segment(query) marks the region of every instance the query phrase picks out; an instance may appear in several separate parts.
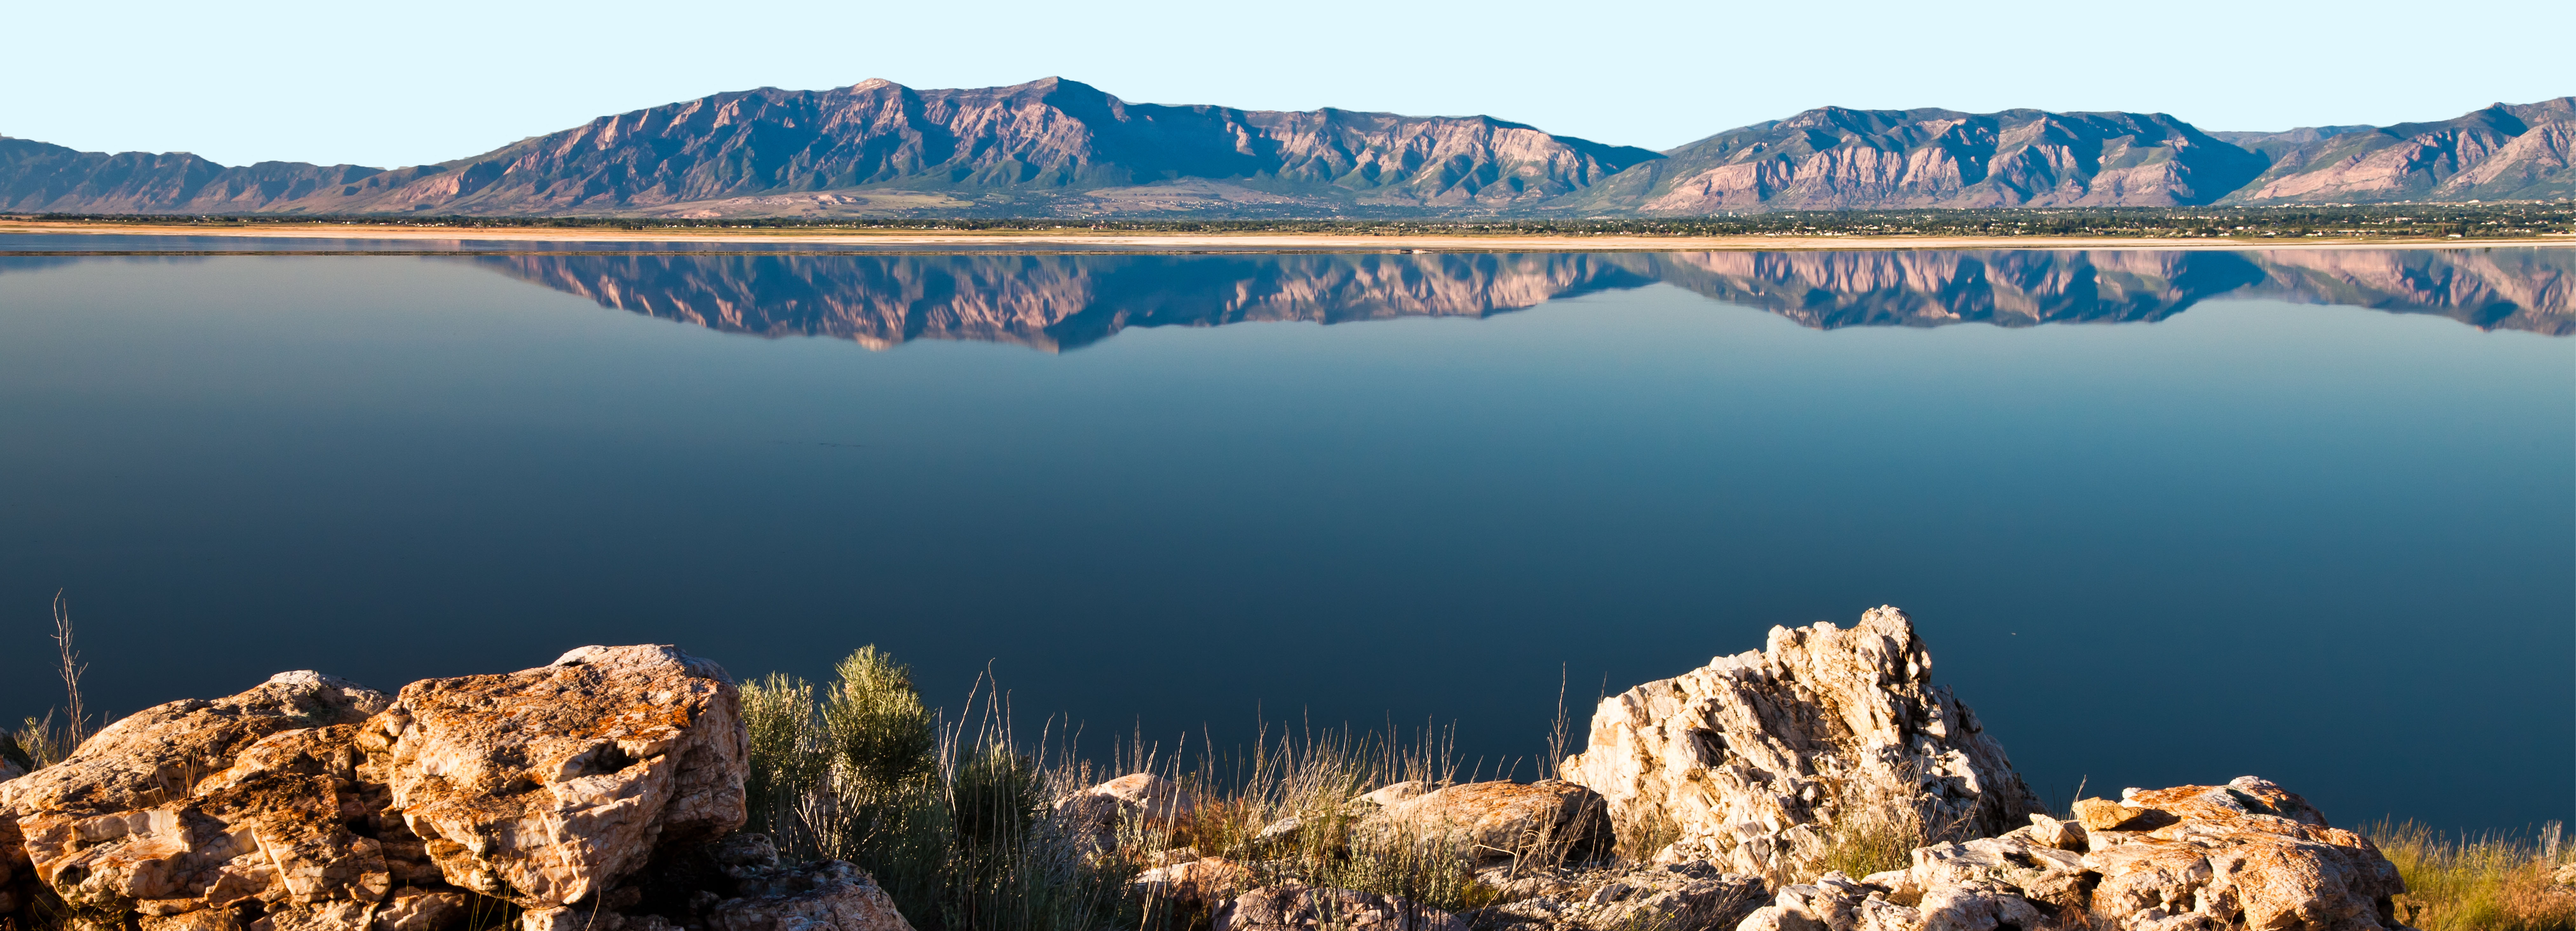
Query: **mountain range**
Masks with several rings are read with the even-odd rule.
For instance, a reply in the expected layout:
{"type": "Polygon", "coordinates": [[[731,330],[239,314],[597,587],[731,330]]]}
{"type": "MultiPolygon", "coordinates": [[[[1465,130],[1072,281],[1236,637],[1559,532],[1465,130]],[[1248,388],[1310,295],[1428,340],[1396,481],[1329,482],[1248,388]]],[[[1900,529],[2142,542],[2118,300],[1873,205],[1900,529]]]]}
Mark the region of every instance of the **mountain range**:
{"type": "Polygon", "coordinates": [[[1564,136],[1490,117],[1422,117],[1325,109],[1303,113],[1129,103],[1080,82],[1052,78],[999,89],[919,90],[877,79],[826,91],[736,91],[607,117],[456,161],[392,169],[282,162],[227,167],[188,153],[93,153],[0,135],[0,209],[18,213],[564,215],[713,218],[771,216],[1685,216],[1790,209],[2245,205],[2555,199],[2576,195],[2576,97],[2487,108],[2441,122],[2303,128],[2280,132],[2206,132],[2167,114],[1818,109],[1724,132],[1661,153],[1564,136]]]}
{"type": "Polygon", "coordinates": [[[1132,327],[1213,326],[1265,321],[1349,322],[1412,316],[1489,317],[1584,293],[1668,284],[1726,303],[1759,308],[1812,328],[2146,322],[2167,318],[2207,299],[2235,296],[2444,316],[2483,329],[2576,335],[2576,256],[2565,250],[2080,251],[2076,250],[1544,253],[1197,255],[488,255],[459,259],[617,309],[733,333],[847,339],[878,350],[925,338],[1015,343],[1054,352],[1092,344],[1132,327]]]}

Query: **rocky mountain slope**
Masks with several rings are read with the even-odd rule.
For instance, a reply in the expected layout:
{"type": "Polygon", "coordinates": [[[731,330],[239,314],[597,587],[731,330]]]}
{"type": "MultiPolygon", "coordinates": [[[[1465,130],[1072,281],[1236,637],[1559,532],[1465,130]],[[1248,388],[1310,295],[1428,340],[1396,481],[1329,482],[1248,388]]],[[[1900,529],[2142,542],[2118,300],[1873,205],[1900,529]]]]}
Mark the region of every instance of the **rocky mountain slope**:
{"type": "Polygon", "coordinates": [[[1663,153],[1590,142],[1488,117],[1418,117],[1333,110],[1285,112],[1129,103],[1079,82],[1052,78],[1000,89],[918,90],[880,80],[825,91],[737,91],[620,114],[455,161],[396,169],[276,162],[229,168],[190,154],[94,153],[0,136],[0,210],[19,212],[725,216],[1474,215],[1663,216],[1792,209],[2150,206],[2553,198],[2575,193],[2576,98],[2491,107],[2442,123],[2307,128],[2274,133],[2207,133],[2166,114],[1819,109],[1722,133],[1663,153]]]}
{"type": "Polygon", "coordinates": [[[2379,127],[2331,127],[2320,130],[2299,130],[2246,141],[2269,149],[2270,168],[2227,200],[2252,204],[2295,202],[2370,202],[2404,200],[2448,201],[2557,198],[2576,193],[2576,175],[2567,172],[2571,155],[2576,155],[2576,96],[2523,105],[2497,104],[2450,120],[2379,127]],[[2295,140],[2301,133],[2316,133],[2315,139],[2295,140]]]}
{"type": "Polygon", "coordinates": [[[2163,114],[2058,114],[2026,109],[1978,115],[1945,110],[1869,111],[1830,107],[1727,132],[1669,151],[1666,158],[1624,173],[1567,205],[1573,209],[1692,215],[1764,209],[1841,209],[1871,207],[2163,206],[2206,203],[2238,188],[2264,168],[2259,157],[2163,114]]]}
{"type": "Polygon", "coordinates": [[[1010,87],[969,90],[918,90],[879,80],[827,91],[757,90],[724,94],[607,117],[462,160],[388,171],[344,167],[293,174],[264,164],[235,177],[195,156],[87,156],[62,150],[0,153],[0,184],[8,209],[203,212],[234,210],[346,213],[428,212],[476,215],[621,213],[751,196],[837,191],[934,192],[959,207],[1048,203],[1068,192],[1108,192],[1182,178],[1223,180],[1243,200],[1284,200],[1314,209],[1353,206],[1492,209],[1572,192],[1656,155],[1646,150],[1596,144],[1486,117],[1416,117],[1343,111],[1276,112],[1127,103],[1085,84],[1053,78],[1010,87]]]}

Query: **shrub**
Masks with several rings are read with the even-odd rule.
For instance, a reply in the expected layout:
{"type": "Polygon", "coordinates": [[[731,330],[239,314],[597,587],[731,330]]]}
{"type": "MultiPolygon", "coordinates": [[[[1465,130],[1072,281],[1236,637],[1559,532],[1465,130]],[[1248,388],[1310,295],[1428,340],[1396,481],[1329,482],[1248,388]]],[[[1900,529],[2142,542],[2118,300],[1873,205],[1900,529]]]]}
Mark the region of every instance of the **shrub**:
{"type": "Polygon", "coordinates": [[[943,726],[940,715],[922,702],[905,666],[869,646],[838,663],[835,681],[823,688],[777,673],[743,688],[744,719],[750,736],[749,797],[753,829],[767,831],[790,859],[846,859],[869,871],[906,917],[924,931],[1086,931],[1112,923],[1125,902],[1126,873],[1113,863],[1090,863],[1051,818],[1050,800],[1063,792],[1063,772],[1050,770],[1014,742],[1006,715],[987,707],[983,727],[943,726]]]}

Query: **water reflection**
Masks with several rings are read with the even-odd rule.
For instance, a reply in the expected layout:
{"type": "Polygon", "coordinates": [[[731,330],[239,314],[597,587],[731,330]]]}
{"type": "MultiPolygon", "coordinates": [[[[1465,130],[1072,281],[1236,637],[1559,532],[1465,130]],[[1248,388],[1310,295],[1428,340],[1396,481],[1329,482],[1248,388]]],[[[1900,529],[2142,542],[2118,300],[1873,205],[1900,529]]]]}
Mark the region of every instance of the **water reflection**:
{"type": "Polygon", "coordinates": [[[2441,315],[2478,327],[2570,335],[2576,328],[2576,249],[2511,248],[2470,250],[2098,251],[1932,251],[1448,254],[795,256],[791,255],[480,256],[469,261],[620,309],[742,334],[843,337],[877,349],[923,338],[1011,342],[1050,350],[1083,346],[1131,326],[1211,326],[1250,321],[1341,322],[1409,316],[1487,316],[1593,291],[1669,283],[1718,300],[1757,307],[1816,328],[2156,321],[2223,294],[2441,315]]]}

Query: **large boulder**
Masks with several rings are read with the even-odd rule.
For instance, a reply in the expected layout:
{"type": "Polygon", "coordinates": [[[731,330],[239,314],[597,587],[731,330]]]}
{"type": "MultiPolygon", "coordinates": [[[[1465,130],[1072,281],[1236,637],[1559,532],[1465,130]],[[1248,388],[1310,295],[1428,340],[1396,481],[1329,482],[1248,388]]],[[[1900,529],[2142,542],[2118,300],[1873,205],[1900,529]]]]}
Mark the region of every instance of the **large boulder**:
{"type": "Polygon", "coordinates": [[[745,822],[746,739],[735,686],[721,667],[668,646],[582,647],[544,667],[515,673],[426,680],[409,685],[364,729],[370,746],[387,755],[393,806],[450,883],[535,910],[582,901],[644,865],[657,846],[705,841],[737,829],[745,822]]]}
{"type": "Polygon", "coordinates": [[[1804,628],[1773,627],[1765,650],[1721,657],[1683,676],[1645,683],[1600,703],[1585,748],[1559,767],[1565,778],[1604,796],[1623,836],[1673,838],[1655,857],[1664,863],[1708,859],[1727,871],[1783,879],[1820,854],[1835,823],[1901,809],[1919,824],[1943,827],[1964,836],[1989,836],[2013,828],[2042,807],[1968,708],[1946,688],[1931,684],[1932,661],[1903,611],[1881,606],[1848,630],[1823,623],[1804,628]]]}
{"type": "MultiPolygon", "coordinates": [[[[534,914],[586,900],[642,866],[663,845],[692,843],[730,831],[742,823],[743,737],[733,686],[721,669],[666,646],[579,649],[551,666],[519,673],[417,682],[394,698],[315,672],[284,673],[238,696],[167,703],[110,724],[60,764],[0,784],[0,889],[28,875],[64,902],[78,928],[153,931],[434,931],[467,916],[476,893],[513,900],[534,914]]],[[[12,892],[0,914],[29,905],[12,892]]]]}
{"type": "Polygon", "coordinates": [[[19,860],[70,909],[76,924],[115,928],[137,913],[156,924],[232,924],[237,915],[346,905],[363,909],[385,901],[397,880],[420,877],[422,863],[404,860],[399,820],[383,817],[385,789],[350,747],[359,723],[388,705],[387,696],[316,672],[292,672],[225,699],[168,702],[108,725],[60,763],[0,785],[0,851],[0,860],[19,860]],[[210,909],[226,913],[176,922],[167,920],[210,909]]]}
{"type": "Polygon", "coordinates": [[[1835,872],[1814,883],[1783,888],[1773,904],[1748,917],[1738,931],[2042,931],[2046,929],[2117,931],[2388,931],[2401,928],[2392,898],[2405,890],[2394,867],[2364,837],[2332,827],[2303,799],[2259,778],[2243,777],[2224,785],[2129,792],[2122,802],[2083,807],[2099,821],[2114,821],[2122,827],[2093,829],[2040,816],[2026,827],[1991,838],[1937,844],[1914,850],[1910,867],[1854,880],[1835,872]]]}
{"type": "Polygon", "coordinates": [[[1411,931],[1469,931],[1469,924],[1457,915],[1413,903],[1403,898],[1351,890],[1297,886],[1265,887],[1244,893],[1218,909],[1214,917],[1214,931],[1411,931]]]}
{"type": "Polygon", "coordinates": [[[1592,861],[1610,854],[1614,838],[1607,809],[1599,795],[1583,786],[1559,780],[1546,780],[1533,784],[1492,781],[1451,786],[1394,802],[1366,815],[1352,830],[1354,843],[1378,844],[1419,843],[1452,849],[1481,865],[1514,862],[1547,867],[1592,861]]]}
{"type": "Polygon", "coordinates": [[[2191,786],[2126,793],[2122,803],[2151,813],[2126,827],[2144,829],[2090,831],[2084,866],[2102,877],[2092,896],[2092,911],[2106,926],[2125,930],[2178,925],[2176,920],[2195,915],[2213,928],[2299,928],[2311,931],[2368,931],[2397,927],[2391,898],[2406,890],[2397,870],[2370,841],[2355,832],[2333,828],[2305,799],[2250,775],[2221,786],[2191,786]]]}

